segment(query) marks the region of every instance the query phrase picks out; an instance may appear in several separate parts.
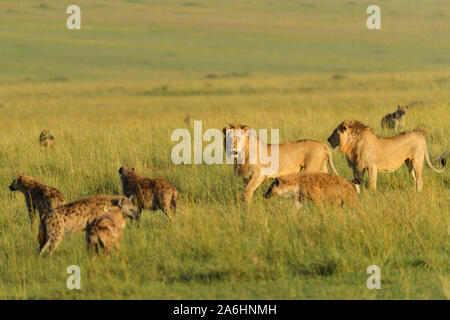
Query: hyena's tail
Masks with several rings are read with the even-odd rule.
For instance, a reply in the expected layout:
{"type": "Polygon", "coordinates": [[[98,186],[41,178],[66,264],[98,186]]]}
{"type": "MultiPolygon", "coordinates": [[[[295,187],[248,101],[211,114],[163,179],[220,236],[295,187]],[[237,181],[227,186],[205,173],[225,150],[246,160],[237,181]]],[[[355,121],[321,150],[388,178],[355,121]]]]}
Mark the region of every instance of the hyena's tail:
{"type": "Polygon", "coordinates": [[[335,167],[334,166],[331,153],[331,152],[327,145],[326,147],[328,158],[328,163],[331,169],[336,176],[340,176],[339,175],[335,167]]]}
{"type": "Polygon", "coordinates": [[[43,256],[41,255],[47,250],[50,243],[47,233],[45,221],[45,216],[41,221],[40,223],[38,237],[38,241],[40,246],[39,249],[39,256],[43,256]]]}

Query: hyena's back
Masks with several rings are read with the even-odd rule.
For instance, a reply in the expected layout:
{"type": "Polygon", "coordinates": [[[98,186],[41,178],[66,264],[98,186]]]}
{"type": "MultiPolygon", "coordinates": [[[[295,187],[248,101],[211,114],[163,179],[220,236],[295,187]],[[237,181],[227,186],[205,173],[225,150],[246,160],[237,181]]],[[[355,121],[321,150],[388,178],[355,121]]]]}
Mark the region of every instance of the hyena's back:
{"type": "Polygon", "coordinates": [[[98,253],[98,249],[101,248],[108,254],[110,253],[113,247],[119,248],[122,237],[122,232],[126,223],[125,218],[121,210],[117,209],[114,209],[95,219],[90,224],[88,221],[86,228],[86,241],[88,250],[92,250],[98,253]]]}
{"type": "Polygon", "coordinates": [[[100,216],[110,209],[116,208],[120,200],[124,196],[115,196],[97,195],[72,202],[59,207],[54,210],[45,216],[41,223],[38,237],[40,245],[41,254],[48,248],[50,255],[62,239],[65,233],[73,234],[81,232],[85,229],[88,222],[97,217],[100,216]]]}
{"type": "Polygon", "coordinates": [[[140,208],[154,210],[162,209],[164,211],[174,210],[176,208],[178,197],[178,193],[175,187],[168,181],[164,179],[156,179],[141,177],[130,180],[124,185],[124,194],[127,196],[135,195],[137,203],[140,208]]]}
{"type": "Polygon", "coordinates": [[[74,233],[80,232],[84,230],[86,226],[86,222],[105,213],[105,211],[117,206],[118,202],[122,196],[117,196],[97,195],[72,202],[58,208],[52,212],[52,216],[59,215],[64,220],[65,226],[65,230],[74,233]]]}

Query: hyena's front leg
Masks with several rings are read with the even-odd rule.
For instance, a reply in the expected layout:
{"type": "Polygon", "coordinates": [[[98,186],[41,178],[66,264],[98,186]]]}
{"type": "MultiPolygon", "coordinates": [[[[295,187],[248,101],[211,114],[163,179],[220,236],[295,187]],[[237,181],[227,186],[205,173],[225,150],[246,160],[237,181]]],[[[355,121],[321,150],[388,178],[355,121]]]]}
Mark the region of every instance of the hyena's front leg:
{"type": "Polygon", "coordinates": [[[265,176],[255,175],[251,178],[251,179],[249,183],[247,185],[244,192],[244,199],[246,203],[250,203],[252,201],[252,197],[254,192],[258,186],[262,184],[265,180],[266,178],[265,176]]]}
{"type": "Polygon", "coordinates": [[[28,211],[30,221],[31,225],[31,230],[33,230],[34,223],[35,209],[32,202],[31,195],[29,194],[24,196],[26,197],[25,198],[28,211]]]}

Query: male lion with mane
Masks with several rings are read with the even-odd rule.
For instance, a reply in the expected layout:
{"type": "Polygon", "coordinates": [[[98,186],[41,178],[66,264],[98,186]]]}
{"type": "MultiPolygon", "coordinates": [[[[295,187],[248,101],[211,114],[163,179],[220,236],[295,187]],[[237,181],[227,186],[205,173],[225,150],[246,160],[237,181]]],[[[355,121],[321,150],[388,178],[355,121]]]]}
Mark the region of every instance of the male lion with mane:
{"type": "Polygon", "coordinates": [[[235,173],[242,176],[246,185],[244,193],[244,198],[247,203],[251,202],[254,191],[268,178],[274,178],[290,174],[297,173],[303,168],[308,172],[321,172],[328,173],[327,162],[335,175],[338,175],[333,163],[330,150],[326,144],[322,142],[311,140],[299,140],[291,142],[278,144],[278,169],[276,172],[264,174],[264,169],[270,168],[272,164],[265,164],[260,157],[260,152],[261,148],[266,148],[268,157],[272,157],[272,152],[273,144],[267,144],[255,137],[256,147],[256,163],[251,163],[249,131],[249,127],[244,125],[230,125],[231,126],[223,128],[224,137],[224,147],[227,147],[227,139],[230,139],[229,147],[233,150],[226,150],[227,154],[233,155],[234,159],[235,173]],[[236,161],[240,159],[244,161],[236,161]]]}
{"type": "Polygon", "coordinates": [[[443,168],[439,170],[433,167],[429,158],[426,141],[422,133],[418,130],[406,131],[392,137],[382,138],[374,134],[371,128],[356,120],[345,120],[336,128],[328,139],[332,148],[339,146],[340,152],[344,153],[347,159],[349,167],[353,169],[354,180],[352,181],[357,185],[362,184],[365,170],[367,170],[369,175],[369,185],[372,190],[376,190],[377,172],[392,172],[396,170],[404,163],[407,165],[411,176],[416,183],[416,189],[419,193],[423,188],[422,172],[424,159],[432,170],[439,173],[443,171],[445,166],[445,161],[440,160],[443,168]]]}

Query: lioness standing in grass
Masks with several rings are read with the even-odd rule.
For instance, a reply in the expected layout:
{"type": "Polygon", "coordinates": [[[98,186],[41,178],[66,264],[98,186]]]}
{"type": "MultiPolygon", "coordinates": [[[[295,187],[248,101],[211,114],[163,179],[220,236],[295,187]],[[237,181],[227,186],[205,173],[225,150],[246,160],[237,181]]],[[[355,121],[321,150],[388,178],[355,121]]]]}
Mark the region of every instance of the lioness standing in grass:
{"type": "Polygon", "coordinates": [[[330,149],[322,142],[311,140],[302,140],[274,145],[265,143],[254,137],[250,140],[251,134],[246,134],[249,130],[248,126],[230,124],[230,127],[223,128],[225,148],[231,147],[231,150],[226,150],[227,154],[234,156],[235,172],[243,176],[246,187],[244,193],[244,198],[247,203],[251,202],[253,194],[257,187],[263,183],[266,179],[297,173],[303,168],[308,172],[328,172],[327,165],[327,161],[335,175],[338,175],[333,163],[330,149]],[[268,158],[272,155],[272,149],[275,145],[278,149],[278,169],[274,172],[265,174],[264,169],[269,169],[272,163],[264,164],[260,157],[260,152],[261,148],[266,149],[268,158]],[[252,164],[250,152],[250,143],[255,143],[256,162],[252,164]]]}
{"type": "Polygon", "coordinates": [[[64,234],[75,234],[84,231],[88,222],[104,214],[111,209],[118,208],[126,215],[130,217],[136,217],[137,213],[136,209],[131,200],[123,196],[118,196],[96,195],[66,204],[55,209],[46,215],[41,221],[38,238],[40,246],[39,250],[41,256],[47,249],[50,256],[63,238],[64,234]]]}
{"type": "Polygon", "coordinates": [[[39,213],[39,218],[41,221],[42,217],[53,209],[65,204],[65,199],[61,192],[55,188],[47,186],[31,177],[22,174],[15,178],[9,187],[10,191],[21,191],[24,195],[31,223],[31,228],[33,228],[35,214],[37,209],[39,213]]]}
{"type": "Polygon", "coordinates": [[[294,195],[296,207],[300,207],[301,203],[306,200],[310,200],[316,205],[324,203],[334,205],[346,205],[360,209],[355,191],[351,184],[344,178],[326,173],[299,173],[276,178],[264,195],[265,198],[269,199],[275,196],[284,195],[294,195]]]}
{"type": "Polygon", "coordinates": [[[406,106],[400,106],[399,104],[397,111],[393,113],[385,115],[382,119],[381,122],[381,126],[383,129],[386,128],[394,129],[396,133],[399,128],[403,128],[405,124],[405,120],[408,107],[406,106]]]}
{"type": "Polygon", "coordinates": [[[120,243],[122,239],[122,233],[126,223],[126,217],[133,218],[125,213],[119,208],[113,208],[101,216],[93,219],[90,223],[88,220],[86,227],[86,232],[85,237],[88,251],[93,251],[99,254],[99,248],[103,249],[106,254],[110,254],[114,246],[118,251],[120,248],[120,243]]]}
{"type": "Polygon", "coordinates": [[[133,196],[134,201],[138,209],[137,221],[139,220],[142,210],[146,209],[149,210],[156,210],[161,209],[169,219],[171,219],[170,214],[175,212],[178,196],[177,188],[165,179],[144,177],[135,172],[134,168],[131,169],[127,167],[121,167],[119,171],[123,188],[123,193],[128,197],[133,196]]]}
{"type": "Polygon", "coordinates": [[[423,188],[422,171],[425,158],[429,167],[434,171],[439,173],[443,171],[445,167],[445,161],[440,161],[443,167],[439,170],[433,167],[429,158],[426,141],[423,135],[417,130],[404,132],[392,137],[386,138],[381,138],[374,134],[372,129],[358,121],[354,120],[345,120],[336,128],[328,139],[330,145],[334,148],[339,147],[340,152],[344,153],[347,159],[349,165],[353,170],[354,179],[353,182],[358,185],[363,183],[364,173],[367,169],[369,176],[369,184],[372,190],[376,190],[377,178],[377,172],[392,172],[396,170],[404,163],[407,165],[411,176],[416,183],[416,190],[420,192],[423,188]]]}

